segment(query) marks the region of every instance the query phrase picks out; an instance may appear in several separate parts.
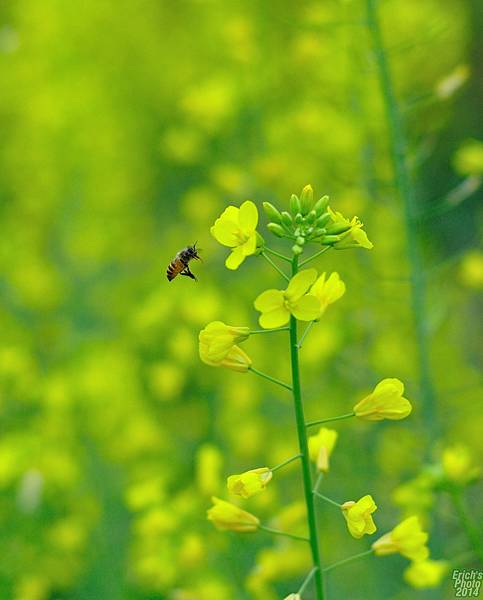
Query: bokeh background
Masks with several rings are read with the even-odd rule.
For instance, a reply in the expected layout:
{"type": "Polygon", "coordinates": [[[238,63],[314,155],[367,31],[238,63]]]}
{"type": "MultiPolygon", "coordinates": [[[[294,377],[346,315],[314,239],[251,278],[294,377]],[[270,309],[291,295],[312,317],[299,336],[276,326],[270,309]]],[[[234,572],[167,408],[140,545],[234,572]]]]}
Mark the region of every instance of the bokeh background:
{"type": "MultiPolygon", "coordinates": [[[[463,442],[475,459],[481,449],[481,389],[478,374],[478,291],[483,287],[483,256],[477,247],[483,166],[482,15],[478,0],[385,0],[380,3],[384,39],[408,133],[407,159],[416,191],[417,210],[410,220],[421,244],[421,260],[416,267],[424,288],[423,333],[417,340],[410,281],[416,265],[409,264],[404,211],[393,178],[384,113],[362,0],[345,1],[101,0],[16,0],[0,6],[0,547],[0,598],[20,600],[245,600],[275,600],[295,590],[307,571],[308,557],[296,542],[288,543],[265,535],[241,536],[217,532],[205,518],[212,493],[225,498],[225,476],[258,466],[272,465],[295,453],[297,449],[291,400],[266,381],[202,365],[197,352],[197,332],[212,319],[256,327],[253,298],[281,280],[261,258],[249,258],[236,273],[223,268],[226,251],[210,237],[209,227],[228,203],[270,201],[282,208],[307,182],[347,216],[360,215],[375,249],[326,253],[318,268],[338,271],[348,287],[345,297],[330,309],[304,345],[302,360],[308,417],[320,418],[345,412],[384,376],[404,380],[415,413],[403,423],[339,423],[339,439],[324,492],[341,501],[372,493],[378,503],[377,522],[381,534],[407,514],[420,513],[430,531],[432,556],[452,560],[470,547],[446,495],[400,493],[400,486],[418,477],[425,463],[437,463],[444,447],[463,442]],[[197,240],[205,262],[192,266],[200,281],[179,278],[168,284],[164,271],[177,250],[197,240]],[[421,355],[428,380],[421,382],[421,355]]],[[[396,556],[363,561],[331,574],[328,588],[332,598],[375,599],[451,598],[455,594],[449,577],[436,592],[412,590],[401,577],[407,561],[396,556]]],[[[267,522],[294,531],[303,526],[302,487],[293,465],[262,494],[242,504],[267,522]]],[[[367,549],[369,543],[350,538],[340,515],[324,504],[320,509],[323,560],[326,564],[367,549]]],[[[245,344],[257,367],[282,378],[287,374],[287,347],[283,334],[256,337],[245,344]]],[[[476,489],[468,497],[472,515],[478,518],[476,489]]]]}

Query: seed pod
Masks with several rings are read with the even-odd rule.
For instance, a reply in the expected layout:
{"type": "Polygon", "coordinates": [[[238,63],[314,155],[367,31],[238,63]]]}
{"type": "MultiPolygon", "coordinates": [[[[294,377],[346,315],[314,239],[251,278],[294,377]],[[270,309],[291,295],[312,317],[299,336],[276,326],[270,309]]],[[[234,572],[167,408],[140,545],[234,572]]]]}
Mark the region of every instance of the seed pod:
{"type": "Polygon", "coordinates": [[[339,223],[334,223],[332,224],[327,226],[327,232],[330,234],[339,234],[344,233],[349,230],[353,227],[349,224],[339,223]]]}
{"type": "Polygon", "coordinates": [[[330,214],[326,212],[319,216],[315,224],[318,227],[324,227],[331,219],[331,218],[330,214]]]}
{"type": "Polygon", "coordinates": [[[303,248],[296,244],[292,247],[292,251],[294,255],[299,255],[303,252],[303,248]]]}
{"type": "Polygon", "coordinates": [[[271,232],[278,237],[284,237],[285,233],[285,231],[281,225],[279,224],[271,222],[267,224],[267,229],[271,232]]]}
{"type": "Polygon", "coordinates": [[[313,204],[313,190],[311,185],[306,185],[303,189],[301,193],[300,199],[301,209],[302,214],[305,215],[309,213],[312,208],[313,204]]]}
{"type": "Polygon", "coordinates": [[[294,217],[301,211],[301,204],[299,198],[295,195],[293,193],[290,199],[290,208],[291,212],[294,217]]]}
{"type": "Polygon", "coordinates": [[[281,223],[282,218],[280,213],[275,206],[268,202],[263,202],[263,208],[266,214],[270,220],[276,223],[281,223]]]}
{"type": "Polygon", "coordinates": [[[297,245],[302,246],[305,244],[305,238],[304,238],[300,236],[298,238],[297,236],[296,243],[297,245]]]}
{"type": "Polygon", "coordinates": [[[291,229],[293,222],[291,215],[287,211],[283,211],[281,214],[281,220],[282,224],[291,229]]]}
{"type": "Polygon", "coordinates": [[[329,200],[329,196],[326,195],[321,198],[315,203],[314,209],[318,217],[319,216],[326,210],[329,200]]]}

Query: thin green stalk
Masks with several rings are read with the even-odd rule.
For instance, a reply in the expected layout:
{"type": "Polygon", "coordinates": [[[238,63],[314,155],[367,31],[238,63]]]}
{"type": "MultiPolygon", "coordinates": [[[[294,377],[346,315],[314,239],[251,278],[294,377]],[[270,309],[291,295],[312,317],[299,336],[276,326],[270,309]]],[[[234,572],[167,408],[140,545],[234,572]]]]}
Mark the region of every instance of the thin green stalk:
{"type": "Polygon", "coordinates": [[[297,454],[270,469],[272,473],[298,459],[301,458],[302,454],[297,454]]]}
{"type": "Polygon", "coordinates": [[[373,553],[373,552],[372,548],[370,550],[357,554],[337,562],[330,565],[324,569],[324,573],[329,571],[333,569],[361,558],[369,555],[373,553]]]}
{"type": "Polygon", "coordinates": [[[317,567],[313,567],[306,577],[299,589],[298,592],[299,595],[302,595],[305,590],[318,569],[317,567]]]}
{"type": "Polygon", "coordinates": [[[342,505],[341,504],[336,502],[324,495],[319,492],[314,488],[313,493],[315,496],[339,508],[340,509],[342,505]]]}
{"type": "Polygon", "coordinates": [[[307,335],[313,326],[316,322],[315,320],[310,322],[304,331],[298,343],[298,348],[301,349],[304,341],[307,335]]]}
{"type": "Polygon", "coordinates": [[[310,257],[302,261],[299,266],[300,267],[304,266],[306,264],[319,256],[327,251],[332,247],[330,246],[326,246],[316,253],[310,257]]]}
{"type": "Polygon", "coordinates": [[[312,421],[305,423],[306,427],[309,427],[325,423],[346,419],[355,416],[355,412],[351,412],[346,414],[334,417],[318,420],[312,421]]]}
{"type": "Polygon", "coordinates": [[[256,369],[252,366],[251,365],[248,369],[248,370],[261,377],[265,379],[281,386],[290,391],[292,391],[292,387],[289,385],[275,378],[256,369]]]}
{"type": "Polygon", "coordinates": [[[285,537],[296,540],[308,542],[311,541],[306,537],[300,536],[275,529],[265,526],[260,524],[258,527],[262,530],[269,533],[285,537]]]}
{"type": "Polygon", "coordinates": [[[260,255],[264,257],[273,267],[286,281],[290,281],[290,279],[276,264],[266,253],[262,251],[260,255]]]}
{"type": "Polygon", "coordinates": [[[288,331],[290,327],[278,327],[280,328],[266,329],[256,330],[252,330],[248,333],[251,335],[258,334],[263,334],[275,332],[284,331],[288,331]]]}
{"type": "Polygon", "coordinates": [[[323,473],[321,470],[318,474],[313,490],[317,491],[323,479],[324,474],[323,473]]]}
{"type": "Polygon", "coordinates": [[[481,536],[470,516],[463,497],[461,490],[456,490],[450,494],[457,512],[463,528],[476,554],[477,554],[481,561],[483,561],[483,550],[481,540],[481,536]]]}
{"type": "MultiPolygon", "coordinates": [[[[294,316],[290,316],[290,349],[293,393],[296,423],[301,457],[303,483],[307,513],[311,552],[313,564],[317,569],[314,575],[315,579],[316,596],[317,600],[324,600],[324,591],[319,547],[317,526],[314,497],[312,491],[312,481],[308,448],[307,436],[301,390],[300,379],[297,334],[297,322],[294,316]]],[[[294,256],[292,263],[292,277],[298,272],[298,257],[294,256]]]]}
{"type": "Polygon", "coordinates": [[[423,404],[422,409],[424,421],[428,426],[429,433],[428,448],[438,432],[439,427],[436,411],[436,400],[429,357],[429,341],[427,329],[426,284],[424,277],[422,254],[419,236],[414,224],[415,204],[415,195],[409,171],[406,162],[406,141],[400,112],[394,89],[390,67],[386,56],[377,8],[377,0],[366,0],[367,22],[374,50],[377,69],[386,115],[390,148],[393,165],[395,182],[402,202],[404,217],[410,273],[411,302],[416,338],[420,387],[423,404]]]}
{"type": "Polygon", "coordinates": [[[266,246],[264,246],[264,250],[275,256],[289,263],[291,263],[291,259],[288,257],[266,246]]]}

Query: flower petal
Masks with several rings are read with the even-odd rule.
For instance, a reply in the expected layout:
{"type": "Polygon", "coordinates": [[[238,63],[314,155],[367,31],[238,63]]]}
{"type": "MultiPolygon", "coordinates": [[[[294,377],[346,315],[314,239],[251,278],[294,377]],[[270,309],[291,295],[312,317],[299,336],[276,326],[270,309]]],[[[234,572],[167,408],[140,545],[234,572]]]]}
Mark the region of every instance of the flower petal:
{"type": "Polygon", "coordinates": [[[238,246],[239,240],[236,234],[238,230],[238,226],[235,221],[223,219],[220,217],[211,228],[210,231],[212,235],[217,241],[223,245],[230,247],[238,246]]]}
{"type": "Polygon", "coordinates": [[[258,211],[256,206],[253,202],[249,201],[245,201],[240,207],[238,217],[238,222],[241,229],[247,232],[255,231],[258,223],[258,211]]]}
{"type": "Polygon", "coordinates": [[[285,292],[286,297],[290,302],[295,302],[303,296],[314,282],[317,277],[317,271],[313,268],[303,270],[298,273],[291,279],[285,292]]]}
{"type": "Polygon", "coordinates": [[[249,238],[241,247],[245,256],[253,255],[255,253],[257,245],[257,237],[255,232],[253,232],[250,236],[249,238]]]}
{"type": "Polygon", "coordinates": [[[306,295],[301,298],[295,303],[290,303],[291,313],[298,319],[304,321],[310,321],[316,319],[320,316],[321,312],[321,306],[319,300],[314,296],[310,295],[306,295]]]}
{"type": "Polygon", "coordinates": [[[283,292],[279,290],[273,289],[269,289],[260,294],[256,299],[254,303],[255,309],[261,312],[266,312],[283,307],[284,299],[283,292]]]}
{"type": "Polygon", "coordinates": [[[225,261],[225,265],[228,269],[232,270],[236,270],[242,263],[245,259],[245,255],[242,247],[235,247],[225,261]]]}
{"type": "Polygon", "coordinates": [[[267,312],[262,313],[259,319],[260,326],[265,329],[269,329],[273,328],[280,327],[288,323],[290,315],[289,311],[283,306],[267,312]]]}

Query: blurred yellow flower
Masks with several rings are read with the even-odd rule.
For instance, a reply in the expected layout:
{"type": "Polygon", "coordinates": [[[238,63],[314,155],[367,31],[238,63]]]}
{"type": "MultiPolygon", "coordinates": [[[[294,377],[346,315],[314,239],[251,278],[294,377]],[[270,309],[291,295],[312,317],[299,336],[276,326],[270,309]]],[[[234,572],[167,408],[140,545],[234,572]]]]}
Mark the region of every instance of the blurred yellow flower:
{"type": "Polygon", "coordinates": [[[257,245],[258,236],[256,230],[258,222],[258,213],[256,205],[250,201],[246,201],[238,208],[231,205],[227,207],[211,228],[211,234],[218,242],[233,249],[231,253],[226,260],[225,264],[228,269],[235,270],[239,267],[246,257],[255,253],[257,245]]]}
{"type": "Polygon", "coordinates": [[[310,436],[308,440],[309,454],[311,460],[316,463],[317,469],[324,472],[328,472],[329,468],[329,458],[334,448],[338,435],[337,431],[322,427],[321,427],[316,435],[310,436]]]}
{"type": "Polygon", "coordinates": [[[258,528],[260,523],[259,519],[252,514],[243,510],[234,504],[224,501],[214,496],[212,500],[214,504],[207,512],[207,516],[208,520],[212,521],[217,528],[223,530],[229,530],[237,532],[255,532],[258,528]]]}
{"type": "Polygon", "coordinates": [[[347,525],[350,533],[354,538],[359,539],[365,534],[373,534],[377,529],[375,524],[371,515],[376,511],[377,507],[371,495],[366,495],[356,502],[352,501],[345,502],[341,507],[343,514],[347,522],[347,525]]]}
{"type": "Polygon", "coordinates": [[[449,563],[445,561],[434,561],[430,559],[418,562],[413,562],[404,572],[404,578],[409,584],[415,588],[421,589],[437,587],[441,582],[443,578],[449,570],[449,563]]]}
{"type": "MultiPolygon", "coordinates": [[[[368,238],[366,232],[362,229],[363,224],[356,215],[350,220],[345,217],[339,212],[333,211],[329,206],[327,209],[331,217],[333,224],[342,227],[349,227],[349,229],[341,234],[341,240],[332,246],[336,249],[342,249],[360,247],[367,249],[373,249],[373,244],[368,238]]],[[[329,228],[329,233],[332,233],[329,228]]]]}
{"type": "Polygon", "coordinates": [[[227,355],[235,344],[239,343],[245,340],[249,337],[249,327],[239,327],[229,326],[220,321],[215,321],[208,324],[199,334],[200,354],[202,360],[208,364],[214,363],[219,364],[227,355]]]}
{"type": "Polygon", "coordinates": [[[259,295],[256,299],[254,305],[256,309],[262,313],[259,319],[260,326],[268,329],[283,326],[288,322],[291,314],[299,320],[308,321],[315,319],[321,314],[320,303],[316,297],[306,293],[314,282],[317,276],[317,271],[314,269],[307,269],[301,271],[292,277],[286,290],[281,290],[269,289],[259,295]]]}
{"type": "Polygon", "coordinates": [[[409,401],[402,396],[404,389],[404,385],[400,380],[393,378],[387,378],[378,383],[373,392],[367,396],[354,406],[353,410],[356,416],[362,419],[372,421],[377,421],[385,419],[398,420],[405,418],[411,413],[412,407],[409,401]]]}
{"type": "Polygon", "coordinates": [[[429,555],[429,551],[426,545],[428,538],[428,534],[422,530],[418,517],[412,516],[403,521],[391,531],[384,535],[371,545],[376,555],[382,556],[394,553],[399,553],[413,561],[418,562],[427,559],[429,555]]]}
{"type": "Polygon", "coordinates": [[[458,484],[463,485],[477,478],[480,473],[479,467],[475,465],[468,447],[461,445],[454,445],[446,448],[443,452],[441,459],[444,473],[447,479],[458,484]]]}
{"type": "Polygon", "coordinates": [[[460,270],[460,276],[463,283],[467,286],[476,289],[483,289],[483,253],[476,251],[471,251],[466,254],[462,260],[460,270]]]}
{"type": "Polygon", "coordinates": [[[229,476],[227,480],[227,486],[229,494],[238,495],[244,498],[248,498],[263,490],[272,478],[273,474],[271,470],[267,467],[259,468],[247,471],[241,474],[233,475],[229,476]]]}
{"type": "Polygon", "coordinates": [[[312,286],[310,290],[310,295],[317,297],[320,303],[321,310],[321,314],[325,311],[328,306],[338,300],[345,294],[346,288],[345,283],[340,278],[339,274],[336,272],[331,273],[326,281],[326,273],[324,272],[318,278],[312,286]]]}

